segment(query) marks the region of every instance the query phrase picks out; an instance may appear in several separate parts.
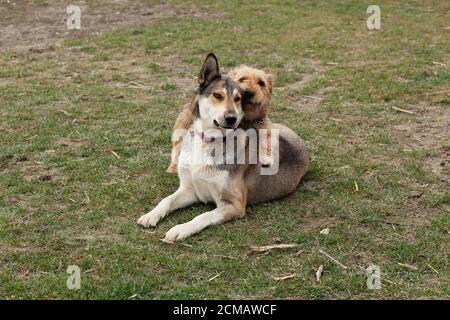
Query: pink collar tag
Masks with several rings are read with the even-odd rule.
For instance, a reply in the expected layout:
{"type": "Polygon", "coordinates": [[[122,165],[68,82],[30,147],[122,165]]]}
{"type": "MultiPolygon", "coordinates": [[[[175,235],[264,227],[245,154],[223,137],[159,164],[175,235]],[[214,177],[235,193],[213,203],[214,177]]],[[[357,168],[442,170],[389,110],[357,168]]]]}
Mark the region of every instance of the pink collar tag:
{"type": "Polygon", "coordinates": [[[202,140],[208,142],[206,143],[211,143],[215,141],[216,138],[214,137],[210,137],[208,138],[206,137],[204,132],[200,132],[196,131],[199,136],[202,140]]]}
{"type": "MultiPolygon", "coordinates": [[[[195,129],[194,129],[195,131],[202,141],[204,141],[208,143],[211,143],[215,141],[216,139],[216,137],[207,137],[203,131],[201,132],[200,132],[195,129]]],[[[238,129],[232,129],[232,132],[234,132],[238,129]]],[[[225,136],[222,138],[226,139],[227,136],[225,136]]]]}

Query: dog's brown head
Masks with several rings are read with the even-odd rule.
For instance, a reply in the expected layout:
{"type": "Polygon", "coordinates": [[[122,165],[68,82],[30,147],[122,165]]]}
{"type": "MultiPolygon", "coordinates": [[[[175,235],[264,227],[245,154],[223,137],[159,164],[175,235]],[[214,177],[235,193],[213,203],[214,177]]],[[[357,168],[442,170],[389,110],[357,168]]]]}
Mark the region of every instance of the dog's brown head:
{"type": "Polygon", "coordinates": [[[263,71],[246,66],[241,66],[231,70],[228,74],[230,78],[238,83],[240,87],[245,90],[243,104],[246,119],[251,120],[261,119],[266,116],[270,109],[272,92],[272,76],[263,71]]]}

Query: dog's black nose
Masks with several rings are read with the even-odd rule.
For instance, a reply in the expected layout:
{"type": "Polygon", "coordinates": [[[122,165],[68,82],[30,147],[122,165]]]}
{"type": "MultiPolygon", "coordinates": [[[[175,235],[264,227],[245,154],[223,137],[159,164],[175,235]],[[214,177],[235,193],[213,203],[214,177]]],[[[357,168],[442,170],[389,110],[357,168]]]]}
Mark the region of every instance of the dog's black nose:
{"type": "Polygon", "coordinates": [[[249,100],[254,97],[255,93],[256,92],[250,89],[245,89],[243,95],[243,99],[245,100],[249,100]]]}
{"type": "Polygon", "coordinates": [[[238,118],[234,115],[228,115],[226,116],[225,117],[225,121],[228,126],[234,125],[236,123],[237,119],[238,118]]]}
{"type": "Polygon", "coordinates": [[[243,91],[242,98],[242,105],[244,108],[247,104],[251,104],[251,101],[255,94],[255,91],[254,91],[250,89],[246,89],[243,91]]]}

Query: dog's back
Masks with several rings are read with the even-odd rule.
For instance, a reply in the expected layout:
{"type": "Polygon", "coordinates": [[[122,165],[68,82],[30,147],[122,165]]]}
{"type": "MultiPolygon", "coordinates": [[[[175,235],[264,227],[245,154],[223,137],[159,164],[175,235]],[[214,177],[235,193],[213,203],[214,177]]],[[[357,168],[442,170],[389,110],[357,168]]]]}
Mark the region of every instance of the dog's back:
{"type": "Polygon", "coordinates": [[[249,167],[246,177],[248,189],[247,203],[251,204],[268,201],[280,198],[288,195],[295,191],[300,181],[307,171],[309,161],[306,146],[303,140],[293,131],[284,125],[274,124],[273,129],[279,129],[279,169],[277,173],[273,175],[260,175],[261,165],[249,167]]]}

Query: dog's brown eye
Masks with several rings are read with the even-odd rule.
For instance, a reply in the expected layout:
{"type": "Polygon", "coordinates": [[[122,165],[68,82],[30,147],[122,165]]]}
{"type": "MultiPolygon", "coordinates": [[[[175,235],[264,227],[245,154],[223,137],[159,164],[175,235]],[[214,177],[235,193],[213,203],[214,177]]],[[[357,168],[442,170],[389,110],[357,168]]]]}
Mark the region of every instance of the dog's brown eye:
{"type": "Polygon", "coordinates": [[[245,81],[246,79],[247,78],[243,77],[239,79],[240,84],[241,83],[245,81]]]}
{"type": "Polygon", "coordinates": [[[221,100],[222,100],[222,95],[219,93],[215,93],[213,94],[216,99],[221,100]]]}
{"type": "Polygon", "coordinates": [[[258,84],[259,86],[264,87],[265,85],[264,81],[260,80],[259,79],[258,84]]]}
{"type": "Polygon", "coordinates": [[[241,97],[238,96],[234,98],[234,101],[237,102],[241,101],[241,97]]]}

